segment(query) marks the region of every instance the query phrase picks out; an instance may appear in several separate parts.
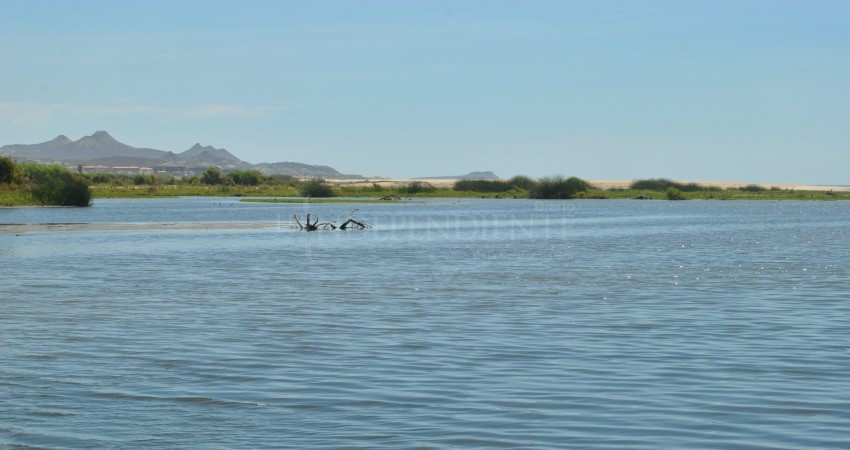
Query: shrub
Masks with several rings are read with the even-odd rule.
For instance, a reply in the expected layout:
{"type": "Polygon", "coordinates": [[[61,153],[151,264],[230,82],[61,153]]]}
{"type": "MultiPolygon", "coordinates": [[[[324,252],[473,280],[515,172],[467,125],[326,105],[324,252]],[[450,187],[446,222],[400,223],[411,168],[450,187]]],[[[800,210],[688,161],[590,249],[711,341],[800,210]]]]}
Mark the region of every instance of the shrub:
{"type": "Polygon", "coordinates": [[[517,175],[510,179],[509,183],[517,188],[528,191],[529,191],[537,184],[534,180],[527,176],[521,175],[517,175]]]}
{"type": "Polygon", "coordinates": [[[646,179],[636,180],[631,183],[630,188],[636,190],[641,190],[664,191],[671,186],[673,182],[669,180],[661,178],[654,179],[646,179]]]}
{"type": "Polygon", "coordinates": [[[333,197],[334,193],[331,187],[325,183],[325,180],[318,178],[314,178],[303,183],[298,193],[303,197],[315,197],[319,198],[324,197],[333,197]]]}
{"type": "Polygon", "coordinates": [[[8,156],[0,156],[0,183],[10,183],[14,180],[16,167],[14,161],[8,156]]]}
{"type": "Polygon", "coordinates": [[[96,173],[91,175],[90,179],[93,184],[106,184],[111,182],[117,178],[113,174],[105,173],[96,173]]]}
{"type": "Polygon", "coordinates": [[[229,173],[227,177],[233,184],[243,186],[256,186],[261,184],[264,179],[263,175],[259,171],[253,170],[240,170],[229,173]]]}
{"type": "Polygon", "coordinates": [[[676,188],[671,186],[672,187],[668,187],[665,193],[667,199],[670,200],[684,200],[684,198],[681,193],[679,189],[676,188]]]}
{"type": "Polygon", "coordinates": [[[581,192],[585,192],[591,188],[590,184],[586,181],[577,177],[572,177],[565,179],[559,175],[555,177],[548,177],[540,179],[529,192],[529,197],[533,199],[569,199],[574,198],[581,192]]]}
{"type": "Polygon", "coordinates": [[[407,186],[400,188],[400,192],[411,195],[415,194],[432,192],[436,190],[434,186],[426,182],[416,181],[408,184],[407,186]]]}
{"type": "Polygon", "coordinates": [[[152,185],[153,183],[153,176],[151,175],[138,174],[138,175],[133,176],[133,184],[138,186],[143,185],[152,185]]]}
{"type": "Polygon", "coordinates": [[[200,180],[202,184],[213,185],[221,184],[222,180],[221,172],[218,168],[214,167],[209,167],[203,174],[200,180]]]}
{"type": "Polygon", "coordinates": [[[713,191],[717,191],[722,190],[718,187],[714,186],[703,186],[696,183],[681,183],[662,178],[658,178],[654,179],[649,179],[635,180],[630,186],[631,189],[638,190],[648,190],[664,192],[671,187],[679,191],[684,192],[713,191]]]}
{"type": "Polygon", "coordinates": [[[763,192],[767,189],[762,186],[754,184],[749,184],[751,185],[747,185],[740,188],[741,191],[752,192],[763,192]]]}
{"type": "Polygon", "coordinates": [[[27,164],[22,167],[31,186],[31,193],[34,200],[44,205],[69,206],[91,206],[91,192],[87,183],[83,177],[73,174],[63,167],[58,165],[51,165],[45,166],[34,164],[27,164]]]}
{"type": "Polygon", "coordinates": [[[482,180],[462,179],[454,182],[453,190],[458,191],[490,192],[507,192],[514,188],[514,185],[509,182],[500,180],[482,180]]]}

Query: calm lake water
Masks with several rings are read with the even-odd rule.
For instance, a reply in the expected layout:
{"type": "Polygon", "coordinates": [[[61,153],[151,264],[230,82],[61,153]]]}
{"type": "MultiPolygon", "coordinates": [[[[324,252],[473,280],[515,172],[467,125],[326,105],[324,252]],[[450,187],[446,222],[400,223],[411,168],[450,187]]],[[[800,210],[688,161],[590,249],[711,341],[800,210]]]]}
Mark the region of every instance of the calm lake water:
{"type": "Polygon", "coordinates": [[[0,223],[266,223],[262,229],[206,228],[167,230],[0,232],[0,448],[329,448],[850,449],[850,202],[599,201],[442,200],[427,204],[257,204],[228,199],[191,198],[152,200],[98,200],[91,209],[0,209],[0,223]],[[373,223],[373,230],[305,233],[289,229],[293,211],[341,223],[356,206],[356,218],[373,223]]]}

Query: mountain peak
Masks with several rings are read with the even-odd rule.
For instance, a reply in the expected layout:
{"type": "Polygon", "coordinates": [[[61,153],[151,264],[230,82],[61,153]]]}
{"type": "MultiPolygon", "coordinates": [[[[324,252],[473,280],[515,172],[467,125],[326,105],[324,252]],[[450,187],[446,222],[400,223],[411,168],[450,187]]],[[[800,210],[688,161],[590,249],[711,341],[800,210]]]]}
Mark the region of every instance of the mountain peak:
{"type": "Polygon", "coordinates": [[[73,142],[73,141],[66,136],[64,135],[60,135],[53,139],[53,140],[49,141],[50,144],[57,145],[62,145],[67,144],[73,142]]]}
{"type": "Polygon", "coordinates": [[[205,150],[214,150],[214,147],[210,146],[203,146],[199,143],[195,143],[188,151],[190,151],[194,153],[199,153],[205,150]]]}
{"type": "Polygon", "coordinates": [[[193,147],[177,155],[186,159],[191,159],[200,158],[207,162],[239,162],[239,159],[224,149],[218,149],[212,146],[203,146],[199,143],[196,143],[193,147]]]}
{"type": "Polygon", "coordinates": [[[120,146],[124,145],[115,140],[107,131],[98,131],[89,136],[84,136],[71,144],[76,147],[97,148],[120,146]]]}
{"type": "Polygon", "coordinates": [[[37,144],[11,144],[0,147],[0,154],[12,155],[16,158],[27,159],[49,162],[54,161],[61,161],[67,164],[97,164],[109,166],[125,165],[179,167],[196,170],[200,167],[218,166],[231,169],[255,168],[266,174],[280,173],[296,176],[320,176],[324,178],[355,177],[359,176],[346,176],[327,166],[314,166],[297,163],[284,163],[264,164],[255,166],[241,160],[226,150],[195,143],[193,147],[179,154],[148,148],[136,148],[118,141],[105,131],[99,130],[94,133],[74,141],[64,135],[60,135],[50,141],[37,144]]]}
{"type": "Polygon", "coordinates": [[[106,131],[104,131],[100,130],[102,131],[97,131],[93,134],[90,137],[97,140],[102,142],[111,141],[115,141],[115,139],[106,131]]]}

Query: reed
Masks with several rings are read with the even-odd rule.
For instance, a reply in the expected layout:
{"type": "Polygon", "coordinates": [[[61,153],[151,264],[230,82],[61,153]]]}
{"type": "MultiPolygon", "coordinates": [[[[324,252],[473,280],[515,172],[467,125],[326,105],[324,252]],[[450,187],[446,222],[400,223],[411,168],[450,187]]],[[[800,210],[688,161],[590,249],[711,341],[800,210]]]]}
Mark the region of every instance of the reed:
{"type": "Polygon", "coordinates": [[[552,177],[546,177],[538,180],[529,192],[529,198],[536,199],[568,199],[577,198],[580,194],[591,189],[591,185],[586,181],[577,177],[572,177],[565,179],[561,176],[556,176],[552,177]]]}

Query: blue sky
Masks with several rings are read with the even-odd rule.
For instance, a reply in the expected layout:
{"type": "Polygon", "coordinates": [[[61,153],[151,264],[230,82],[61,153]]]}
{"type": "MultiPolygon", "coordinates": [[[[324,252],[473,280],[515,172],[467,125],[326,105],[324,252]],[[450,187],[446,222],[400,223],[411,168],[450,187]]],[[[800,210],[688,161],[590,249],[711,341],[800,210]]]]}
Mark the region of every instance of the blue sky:
{"type": "Polygon", "coordinates": [[[102,129],[129,145],[182,152],[196,142],[227,149],[248,162],[294,161],[331,166],[343,172],[369,176],[410,177],[460,174],[475,170],[492,170],[502,177],[564,175],[595,179],[675,178],[685,180],[850,184],[850,1],[700,1],[326,1],[0,1],[0,144],[45,142],[62,133],[74,140],[102,129]]]}

